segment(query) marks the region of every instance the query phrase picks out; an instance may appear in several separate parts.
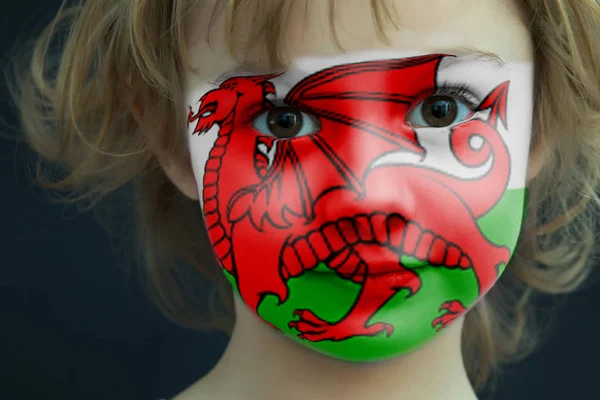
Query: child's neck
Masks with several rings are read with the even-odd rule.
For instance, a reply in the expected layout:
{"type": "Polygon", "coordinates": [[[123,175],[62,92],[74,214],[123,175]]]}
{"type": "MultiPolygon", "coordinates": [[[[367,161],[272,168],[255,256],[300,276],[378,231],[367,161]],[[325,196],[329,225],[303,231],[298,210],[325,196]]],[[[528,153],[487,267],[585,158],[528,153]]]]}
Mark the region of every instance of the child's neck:
{"type": "Polygon", "coordinates": [[[210,387],[216,388],[228,399],[266,400],[285,399],[289,400],[354,399],[417,399],[476,400],[475,394],[468,380],[462,358],[460,346],[463,320],[459,319],[434,340],[419,350],[393,360],[379,363],[359,364],[343,362],[321,355],[294,342],[268,327],[255,316],[236,298],[236,311],[237,321],[228,347],[217,365],[204,380],[215,382],[210,387]]]}

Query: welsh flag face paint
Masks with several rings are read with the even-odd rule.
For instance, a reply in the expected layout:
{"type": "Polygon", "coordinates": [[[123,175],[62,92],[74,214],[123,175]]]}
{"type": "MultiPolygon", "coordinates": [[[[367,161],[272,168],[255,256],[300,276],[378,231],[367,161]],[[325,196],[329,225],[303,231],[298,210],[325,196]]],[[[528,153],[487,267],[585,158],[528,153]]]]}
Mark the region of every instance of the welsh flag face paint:
{"type": "Polygon", "coordinates": [[[215,84],[204,83],[189,87],[189,145],[206,225],[216,258],[242,301],[266,323],[300,343],[326,355],[349,361],[375,361],[401,355],[420,347],[475,305],[499,278],[514,252],[523,217],[527,161],[531,134],[533,67],[531,63],[498,63],[480,56],[444,54],[410,55],[386,52],[356,54],[299,59],[293,68],[280,74],[233,76],[215,84]]]}

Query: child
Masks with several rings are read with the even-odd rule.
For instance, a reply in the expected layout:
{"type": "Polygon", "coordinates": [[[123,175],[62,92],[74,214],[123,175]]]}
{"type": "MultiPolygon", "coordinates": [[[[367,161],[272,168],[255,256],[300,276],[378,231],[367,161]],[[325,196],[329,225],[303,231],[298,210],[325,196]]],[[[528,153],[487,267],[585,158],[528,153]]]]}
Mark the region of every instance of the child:
{"type": "MultiPolygon", "coordinates": [[[[73,190],[91,204],[126,184],[133,183],[139,242],[148,290],[163,312],[186,326],[198,326],[198,317],[184,316],[182,261],[216,280],[223,303],[233,305],[236,318],[229,346],[214,370],[175,399],[294,399],[369,398],[472,399],[503,363],[525,356],[534,347],[531,303],[537,293],[570,293],[588,277],[595,232],[597,174],[600,162],[600,5],[594,0],[463,1],[451,7],[435,0],[349,1],[161,1],[94,0],[63,8],[37,43],[30,70],[19,79],[16,94],[28,143],[47,161],[65,166],[69,173],[59,181],[44,181],[48,188],[73,190]],[[54,77],[47,74],[54,59],[49,44],[64,19],[72,22],[54,77]]],[[[215,324],[226,329],[227,318],[215,315],[215,324]]]]}

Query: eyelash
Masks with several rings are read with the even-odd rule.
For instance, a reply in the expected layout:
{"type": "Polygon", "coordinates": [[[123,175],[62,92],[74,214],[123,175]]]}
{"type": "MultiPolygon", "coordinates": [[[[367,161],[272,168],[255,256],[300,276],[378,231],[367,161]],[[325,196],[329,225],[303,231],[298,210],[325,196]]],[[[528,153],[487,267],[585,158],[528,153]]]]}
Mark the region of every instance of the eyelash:
{"type": "Polygon", "coordinates": [[[445,95],[455,97],[462,101],[469,106],[474,110],[478,108],[480,101],[472,92],[467,84],[461,83],[450,86],[446,83],[444,83],[437,88],[437,90],[431,96],[441,95],[445,95]]]}
{"type": "MultiPolygon", "coordinates": [[[[455,84],[451,86],[447,83],[442,83],[430,97],[444,95],[454,97],[468,105],[473,110],[477,110],[481,101],[474,95],[468,85],[463,83],[455,84]]],[[[287,106],[287,105],[282,98],[273,98],[267,100],[274,108],[287,106]]],[[[248,122],[253,121],[256,116],[248,116],[248,122]]]]}
{"type": "MultiPolygon", "coordinates": [[[[444,95],[458,98],[460,100],[471,107],[474,111],[479,107],[480,101],[471,91],[468,85],[463,83],[450,86],[445,83],[440,86],[438,86],[437,90],[429,97],[435,96],[444,95]]],[[[275,107],[279,107],[286,106],[283,99],[275,98],[268,101],[275,107]]]]}

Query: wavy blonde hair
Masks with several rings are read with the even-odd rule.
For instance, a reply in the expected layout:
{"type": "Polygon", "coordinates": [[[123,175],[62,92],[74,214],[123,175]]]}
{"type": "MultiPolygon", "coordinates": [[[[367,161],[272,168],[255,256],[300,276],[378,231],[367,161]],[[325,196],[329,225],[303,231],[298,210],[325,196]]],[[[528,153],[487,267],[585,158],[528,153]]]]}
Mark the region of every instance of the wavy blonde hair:
{"type": "MultiPolygon", "coordinates": [[[[183,196],[167,178],[155,155],[157,149],[168,154],[186,170],[188,154],[183,135],[169,134],[176,129],[186,129],[182,89],[182,71],[187,60],[183,24],[185,14],[197,1],[96,0],[64,2],[55,18],[32,44],[30,51],[20,51],[8,82],[21,115],[21,129],[32,149],[40,155],[36,177],[44,187],[73,194],[61,200],[83,204],[85,209],[98,209],[103,198],[123,187],[132,190],[131,213],[136,216],[132,237],[136,241],[140,279],[150,299],[170,319],[188,327],[230,329],[233,316],[214,305],[223,304],[231,311],[231,290],[212,258],[198,203],[183,196]],[[208,292],[189,282],[196,271],[217,283],[219,302],[211,301],[210,326],[200,314],[197,304],[206,304],[208,292]],[[141,96],[148,111],[139,124],[132,114],[132,107],[141,96]]],[[[539,342],[539,327],[534,317],[534,298],[540,293],[568,293],[580,287],[590,272],[599,199],[596,193],[600,161],[600,4],[595,0],[517,0],[535,45],[536,80],[533,148],[543,152],[543,168],[530,183],[525,224],[514,257],[496,286],[466,315],[463,336],[463,354],[473,387],[482,388],[503,364],[525,357],[539,342]]],[[[261,18],[250,33],[248,43],[264,43],[273,66],[277,66],[280,54],[278,40],[286,24],[290,2],[267,0],[220,0],[213,13],[226,12],[226,38],[231,51],[242,46],[238,29],[250,8],[257,9],[261,18]]],[[[385,1],[371,0],[373,19],[382,40],[386,40],[385,28],[395,24],[391,8],[385,1]]],[[[330,21],[335,41],[335,0],[330,0],[330,21]]]]}

